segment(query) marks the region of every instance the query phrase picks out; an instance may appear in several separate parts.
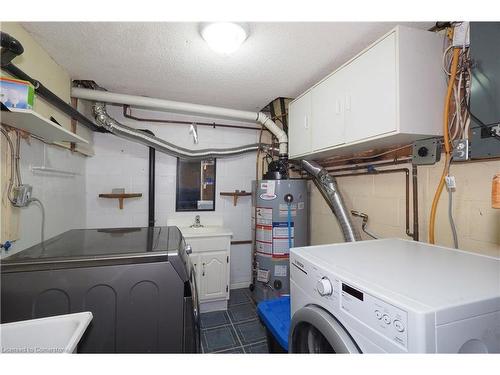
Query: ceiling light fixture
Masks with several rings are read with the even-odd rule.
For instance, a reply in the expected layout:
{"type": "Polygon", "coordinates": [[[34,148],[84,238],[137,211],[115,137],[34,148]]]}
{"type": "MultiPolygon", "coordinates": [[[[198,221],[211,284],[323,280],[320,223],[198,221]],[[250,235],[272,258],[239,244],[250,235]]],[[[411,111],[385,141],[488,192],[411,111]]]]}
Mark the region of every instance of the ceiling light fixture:
{"type": "Polygon", "coordinates": [[[228,55],[236,51],[246,39],[248,35],[245,25],[229,22],[216,22],[214,23],[203,24],[201,27],[201,35],[210,47],[210,48],[219,53],[228,55]]]}

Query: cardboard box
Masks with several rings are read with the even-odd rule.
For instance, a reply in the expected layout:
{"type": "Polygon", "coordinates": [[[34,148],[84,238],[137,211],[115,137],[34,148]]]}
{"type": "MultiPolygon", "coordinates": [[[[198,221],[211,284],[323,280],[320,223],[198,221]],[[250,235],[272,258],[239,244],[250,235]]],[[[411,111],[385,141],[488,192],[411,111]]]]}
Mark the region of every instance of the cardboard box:
{"type": "Polygon", "coordinates": [[[5,106],[9,108],[24,109],[33,109],[34,99],[35,95],[33,86],[30,82],[8,78],[0,77],[0,100],[5,106]]]}

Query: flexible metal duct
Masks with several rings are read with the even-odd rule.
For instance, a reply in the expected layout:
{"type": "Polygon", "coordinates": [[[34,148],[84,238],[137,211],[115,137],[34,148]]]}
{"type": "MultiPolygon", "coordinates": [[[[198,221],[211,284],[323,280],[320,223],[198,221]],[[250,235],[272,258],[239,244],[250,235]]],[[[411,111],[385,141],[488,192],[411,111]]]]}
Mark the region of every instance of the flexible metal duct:
{"type": "Polygon", "coordinates": [[[218,118],[223,118],[251,122],[258,122],[268,129],[278,140],[280,157],[286,158],[288,154],[288,138],[285,132],[279,127],[265,113],[238,110],[220,107],[173,101],[161,99],[130,95],[114,93],[102,90],[96,90],[74,87],[71,93],[72,97],[89,100],[97,102],[124,104],[144,108],[169,111],[176,113],[199,115],[218,118]]]}
{"type": "Polygon", "coordinates": [[[338,188],[335,178],[329,175],[327,171],[315,162],[304,160],[301,161],[301,166],[307,173],[311,175],[315,184],[320,191],[329,206],[337,219],[340,225],[345,241],[350,242],[360,241],[361,239],[360,235],[353,223],[349,212],[346,207],[342,196],[338,188]]]}
{"type": "Polygon", "coordinates": [[[168,142],[152,135],[125,125],[120,123],[109,115],[106,110],[106,104],[101,102],[96,102],[93,106],[93,111],[97,124],[103,127],[110,132],[125,139],[140,143],[146,146],[151,147],[158,151],[177,157],[188,159],[217,158],[238,155],[243,153],[255,151],[259,149],[258,143],[223,149],[203,149],[195,150],[184,148],[168,142]]]}

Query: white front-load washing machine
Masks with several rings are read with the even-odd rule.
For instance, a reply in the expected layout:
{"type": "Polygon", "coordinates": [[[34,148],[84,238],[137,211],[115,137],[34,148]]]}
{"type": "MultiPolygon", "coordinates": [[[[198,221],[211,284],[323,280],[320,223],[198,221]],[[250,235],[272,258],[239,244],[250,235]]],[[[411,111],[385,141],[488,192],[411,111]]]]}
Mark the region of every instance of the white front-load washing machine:
{"type": "Polygon", "coordinates": [[[377,240],[306,247],[291,249],[290,261],[291,277],[291,311],[292,317],[289,339],[289,353],[432,353],[500,353],[500,259],[423,243],[398,239],[377,240]]]}

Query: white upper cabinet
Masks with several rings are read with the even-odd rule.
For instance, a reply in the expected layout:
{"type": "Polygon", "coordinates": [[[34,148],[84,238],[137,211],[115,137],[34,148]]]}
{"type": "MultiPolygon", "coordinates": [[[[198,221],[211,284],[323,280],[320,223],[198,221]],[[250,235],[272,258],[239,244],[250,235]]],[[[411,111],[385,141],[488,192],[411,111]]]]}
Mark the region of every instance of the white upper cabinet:
{"type": "Polygon", "coordinates": [[[345,69],[341,69],[337,74],[331,76],[316,86],[311,90],[312,96],[312,112],[313,114],[311,123],[312,145],[312,150],[315,151],[338,145],[345,143],[344,117],[345,109],[345,93],[347,89],[347,79],[345,69]]]}
{"type": "Polygon", "coordinates": [[[353,142],[378,135],[392,132],[397,130],[397,96],[396,73],[396,37],[393,33],[368,50],[361,56],[352,61],[347,67],[349,78],[349,82],[345,92],[345,133],[346,143],[353,142]]]}
{"type": "Polygon", "coordinates": [[[442,135],[441,124],[445,86],[445,81],[441,66],[442,46],[442,36],[431,32],[398,26],[289,104],[289,150],[291,158],[317,158],[348,154],[368,149],[408,144],[417,139],[442,135]]]}
{"type": "Polygon", "coordinates": [[[289,148],[294,150],[298,154],[310,152],[311,148],[311,93],[307,92],[302,96],[298,98],[294,101],[294,105],[289,107],[289,129],[294,129],[293,132],[289,132],[289,148]]]}

